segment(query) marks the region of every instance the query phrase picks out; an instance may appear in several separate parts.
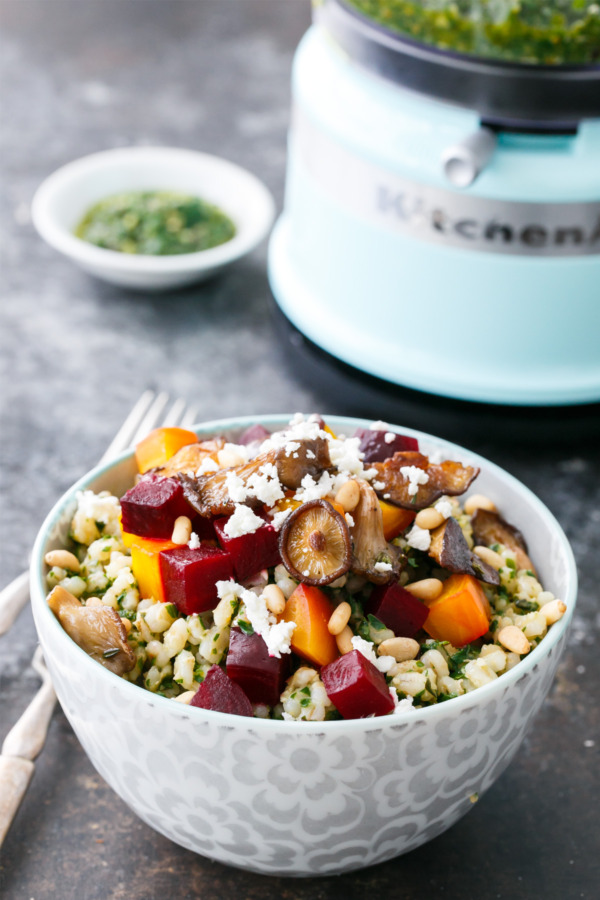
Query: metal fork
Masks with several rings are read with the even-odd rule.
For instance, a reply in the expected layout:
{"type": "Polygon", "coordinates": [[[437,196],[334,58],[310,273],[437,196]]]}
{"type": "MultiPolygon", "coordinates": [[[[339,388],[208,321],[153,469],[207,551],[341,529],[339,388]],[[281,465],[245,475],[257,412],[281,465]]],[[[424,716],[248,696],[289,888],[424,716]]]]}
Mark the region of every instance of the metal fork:
{"type": "MultiPolygon", "coordinates": [[[[44,663],[41,648],[37,647],[31,663],[42,679],[42,685],[23,714],[5,738],[0,756],[0,848],[34,773],[34,760],[43,748],[56,699],[49,675],[44,663]]],[[[191,427],[195,421],[196,409],[187,406],[184,400],[179,398],[167,409],[169,402],[168,394],[148,390],[143,393],[130,412],[99,462],[104,463],[116,457],[121,451],[133,446],[157,425],[191,427]]],[[[19,576],[0,593],[0,635],[9,630],[29,598],[29,572],[19,576]]]]}
{"type": "MultiPolygon", "coordinates": [[[[114,458],[122,451],[134,445],[157,425],[189,427],[194,423],[196,412],[195,408],[188,408],[184,400],[177,398],[163,416],[169,402],[169,396],[166,392],[156,393],[148,389],[139,398],[99,461],[102,464],[114,458]]],[[[29,599],[29,573],[25,571],[0,592],[0,635],[6,633],[12,626],[29,599]]]]}

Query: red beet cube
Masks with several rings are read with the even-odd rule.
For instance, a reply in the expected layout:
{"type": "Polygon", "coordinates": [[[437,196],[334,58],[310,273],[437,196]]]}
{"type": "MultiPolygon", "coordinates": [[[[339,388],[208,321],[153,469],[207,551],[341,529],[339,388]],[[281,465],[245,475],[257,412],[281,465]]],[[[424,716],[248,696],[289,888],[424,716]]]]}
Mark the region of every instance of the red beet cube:
{"type": "Polygon", "coordinates": [[[194,518],[191,515],[193,532],[197,534],[201,541],[216,541],[216,535],[214,525],[214,520],[199,515],[194,518]]]}
{"type": "Polygon", "coordinates": [[[189,704],[193,706],[241,716],[253,716],[253,711],[250,701],[241,688],[230,679],[218,665],[213,665],[208,671],[202,683],[189,704]]]}
{"type": "Polygon", "coordinates": [[[238,440],[237,443],[241,445],[248,445],[254,443],[262,443],[266,438],[270,437],[270,433],[260,424],[256,424],[246,429],[238,440]]]}
{"type": "Polygon", "coordinates": [[[269,655],[267,647],[262,637],[257,634],[246,634],[235,626],[230,632],[230,643],[226,663],[226,670],[229,677],[239,685],[249,699],[255,703],[262,703],[272,706],[278,703],[289,671],[290,654],[284,654],[279,658],[269,655]]]}
{"type": "Polygon", "coordinates": [[[360,438],[360,450],[364,453],[363,463],[382,462],[392,456],[397,452],[406,451],[419,451],[418,439],[397,434],[389,431],[371,430],[358,428],[354,436],[360,438]],[[388,442],[385,437],[390,434],[394,434],[394,438],[388,442]]]}
{"type": "Polygon", "coordinates": [[[381,585],[374,588],[368,600],[365,604],[365,613],[371,613],[379,619],[399,637],[414,637],[422,628],[428,615],[428,607],[397,583],[392,583],[387,585],[381,585]]]}
{"type": "Polygon", "coordinates": [[[394,710],[394,703],[384,676],[376,667],[357,650],[352,650],[321,669],[321,678],[329,698],[345,719],[361,718],[372,715],[379,716],[388,714],[394,710]]]}
{"type": "Polygon", "coordinates": [[[221,546],[231,557],[234,566],[236,581],[243,582],[262,569],[278,565],[281,561],[278,545],[278,533],[271,524],[266,523],[254,532],[236,537],[229,537],[224,529],[229,517],[224,517],[215,520],[214,525],[218,541],[221,546]]]}
{"type": "Polygon", "coordinates": [[[122,527],[125,532],[153,539],[169,539],[172,534],[175,519],[181,515],[194,516],[194,512],[186,501],[181,484],[176,478],[162,478],[151,476],[142,479],[121,498],[122,527]]]}
{"type": "Polygon", "coordinates": [[[195,549],[183,546],[168,550],[164,550],[159,553],[160,570],[167,602],[174,603],[182,614],[188,615],[214,609],[218,602],[216,582],[222,580],[230,580],[233,576],[233,567],[230,555],[215,546],[202,545],[195,549]]]}

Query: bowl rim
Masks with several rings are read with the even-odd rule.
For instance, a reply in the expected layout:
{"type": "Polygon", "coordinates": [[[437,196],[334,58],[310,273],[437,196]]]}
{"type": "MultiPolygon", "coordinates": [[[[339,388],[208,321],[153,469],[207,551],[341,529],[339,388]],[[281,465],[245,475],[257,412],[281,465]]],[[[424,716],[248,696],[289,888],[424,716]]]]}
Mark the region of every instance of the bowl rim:
{"type": "MultiPolygon", "coordinates": [[[[458,715],[520,681],[557,645],[570,626],[576,603],[578,582],[575,559],[567,537],[556,518],[539,498],[519,480],[491,461],[457,444],[421,431],[387,422],[392,429],[439,447],[465,461],[482,466],[497,476],[508,481],[551,526],[563,552],[567,569],[567,592],[561,599],[568,606],[565,615],[551,627],[541,642],[514,667],[492,682],[446,702],[387,716],[319,722],[281,720],[241,717],[182,704],[149,691],[120,677],[96,662],[68,636],[46,603],[47,591],[42,572],[45,565],[43,555],[48,536],[60,521],[66,507],[75,500],[77,492],[88,488],[90,483],[134,456],[132,451],[126,451],[107,463],[96,466],[80,479],[61,496],[48,514],[39,531],[32,550],[30,569],[31,601],[37,628],[37,615],[43,616],[55,639],[81,655],[82,665],[89,665],[99,678],[111,680],[106,684],[116,689],[118,681],[126,693],[134,691],[139,700],[145,699],[149,705],[159,704],[159,708],[186,719],[191,716],[215,725],[243,727],[243,722],[267,735],[283,728],[285,733],[319,733],[349,729],[358,732],[431,723],[455,710],[458,715]]],[[[191,428],[201,436],[243,429],[251,425],[280,426],[290,423],[291,414],[256,415],[213,420],[197,424],[191,428]]],[[[368,427],[375,420],[331,414],[325,418],[334,427],[368,427]]]]}
{"type": "Polygon", "coordinates": [[[32,199],[31,210],[32,221],[40,236],[53,248],[78,262],[100,269],[109,269],[125,273],[182,273],[205,270],[228,263],[251,251],[266,235],[274,220],[276,207],[273,196],[264,183],[250,171],[222,157],[186,148],[154,145],[108,149],[84,156],[67,163],[53,172],[39,185],[32,199]],[[77,237],[59,222],[50,210],[55,197],[68,189],[74,179],[84,177],[92,179],[98,171],[129,166],[132,160],[144,157],[166,167],[184,161],[197,165],[200,170],[221,170],[223,181],[229,176],[243,179],[254,193],[251,219],[237,231],[229,241],[215,247],[190,253],[159,256],[124,253],[95,246],[77,237]]]}

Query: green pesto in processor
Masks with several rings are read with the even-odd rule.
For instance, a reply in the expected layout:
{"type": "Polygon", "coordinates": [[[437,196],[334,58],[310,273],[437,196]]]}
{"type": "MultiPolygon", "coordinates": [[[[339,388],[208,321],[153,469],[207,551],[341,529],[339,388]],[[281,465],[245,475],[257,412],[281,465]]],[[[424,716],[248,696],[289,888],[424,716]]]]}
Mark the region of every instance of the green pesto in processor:
{"type": "Polygon", "coordinates": [[[451,0],[343,0],[346,4],[356,9],[374,21],[415,41],[432,45],[441,50],[520,63],[549,65],[592,64],[600,62],[600,0],[451,0]]]}
{"type": "Polygon", "coordinates": [[[77,237],[101,248],[132,254],[165,256],[197,252],[221,245],[234,237],[236,230],[234,223],[222,210],[197,197],[165,191],[143,191],[117,194],[103,199],[88,210],[74,232],[77,237]]]}

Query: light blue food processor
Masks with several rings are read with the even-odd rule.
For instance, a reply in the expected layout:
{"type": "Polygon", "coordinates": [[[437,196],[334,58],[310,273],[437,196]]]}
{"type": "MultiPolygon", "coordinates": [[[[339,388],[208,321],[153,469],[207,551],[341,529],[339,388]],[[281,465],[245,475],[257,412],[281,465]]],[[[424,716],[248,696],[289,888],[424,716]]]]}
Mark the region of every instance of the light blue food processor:
{"type": "Polygon", "coordinates": [[[589,64],[539,64],[446,51],[390,30],[342,0],[327,0],[316,8],[315,22],[297,49],[293,73],[293,110],[289,141],[285,208],[270,241],[269,274],[275,299],[287,319],[315,345],[349,366],[390,383],[448,397],[495,404],[532,405],[586,404],[600,401],[600,66],[600,18],[597,51],[589,64]]]}

